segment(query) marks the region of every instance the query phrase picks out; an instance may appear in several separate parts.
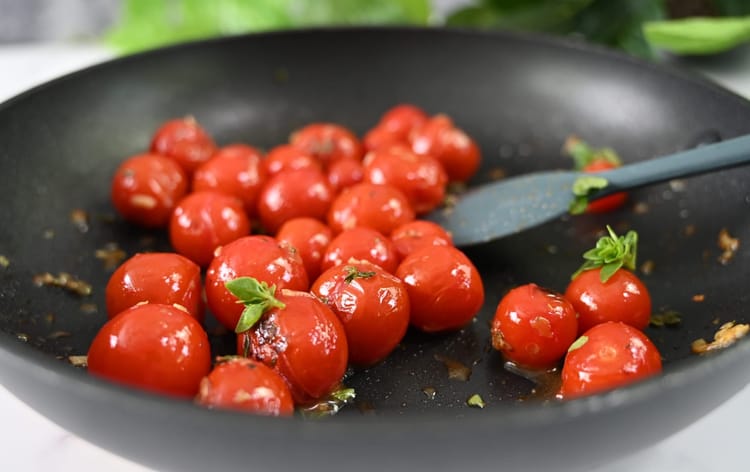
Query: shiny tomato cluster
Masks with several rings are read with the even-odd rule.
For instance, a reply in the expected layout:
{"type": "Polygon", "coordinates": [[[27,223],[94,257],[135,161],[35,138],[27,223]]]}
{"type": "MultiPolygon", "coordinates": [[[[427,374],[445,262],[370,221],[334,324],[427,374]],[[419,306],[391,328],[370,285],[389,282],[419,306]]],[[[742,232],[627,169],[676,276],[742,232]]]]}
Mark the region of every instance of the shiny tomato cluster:
{"type": "Polygon", "coordinates": [[[445,115],[430,116],[414,105],[399,105],[387,111],[362,140],[344,126],[316,122],[293,132],[289,141],[264,153],[244,143],[218,147],[208,133],[192,118],[168,121],[155,132],[149,151],[122,161],[112,180],[112,203],[122,218],[141,226],[167,229],[175,252],[138,254],[124,262],[111,276],[106,293],[109,320],[95,337],[87,356],[90,373],[152,391],[195,398],[202,405],[276,415],[291,414],[295,406],[311,404],[338,389],[348,365],[369,366],[386,358],[401,341],[409,326],[428,332],[458,330],[472,320],[484,302],[484,288],[477,269],[461,251],[453,247],[450,234],[433,223],[417,218],[442,204],[448,182],[466,182],[479,168],[479,147],[445,115]],[[214,363],[203,324],[206,308],[219,323],[236,333],[237,352],[219,354],[214,363]]]}
{"type": "Polygon", "coordinates": [[[564,294],[540,287],[532,283],[515,288],[505,295],[499,303],[491,326],[492,344],[510,361],[521,367],[531,369],[554,369],[563,358],[560,398],[570,399],[626,385],[661,372],[661,357],[657,349],[643,332],[649,323],[651,312],[651,297],[646,287],[634,273],[637,234],[631,231],[624,237],[619,237],[608,227],[609,234],[600,239],[596,247],[585,254],[586,263],[575,273],[564,294]]]}

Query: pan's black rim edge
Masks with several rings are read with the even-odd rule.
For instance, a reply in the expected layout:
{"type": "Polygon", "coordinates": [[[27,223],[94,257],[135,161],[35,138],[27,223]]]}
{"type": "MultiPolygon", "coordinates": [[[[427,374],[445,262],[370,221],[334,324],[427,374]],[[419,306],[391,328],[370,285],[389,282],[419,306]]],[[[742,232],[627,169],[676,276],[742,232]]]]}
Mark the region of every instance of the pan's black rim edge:
{"type": "Polygon", "coordinates": [[[572,37],[524,31],[473,29],[456,27],[428,27],[398,25],[394,26],[383,25],[381,26],[326,26],[267,31],[233,35],[188,41],[122,56],[115,56],[34,86],[0,103],[0,112],[18,100],[58,83],[74,78],[78,75],[130,61],[137,61],[147,57],[158,56],[196,47],[241,41],[256,37],[268,37],[319,34],[400,33],[433,34],[448,34],[501,39],[508,39],[540,44],[549,47],[570,49],[628,63],[689,82],[694,85],[710,89],[711,91],[728,97],[750,108],[750,100],[722,86],[708,77],[687,69],[671,64],[653,62],[630,55],[618,50],[572,37]]]}
{"type": "MultiPolygon", "coordinates": [[[[364,27],[327,27],[271,31],[193,41],[106,60],[59,77],[33,87],[0,104],[0,113],[26,97],[65,81],[74,79],[81,74],[148,57],[154,57],[200,46],[242,41],[259,36],[263,37],[319,34],[354,34],[365,32],[432,34],[451,34],[531,42],[554,48],[572,49],[614,60],[627,62],[709,90],[750,109],[750,101],[703,76],[672,65],[648,62],[611,49],[572,38],[516,31],[484,31],[455,28],[396,26],[364,27]]],[[[502,410],[504,428],[546,423],[588,415],[607,409],[616,409],[647,401],[661,390],[675,391],[707,375],[710,371],[739,363],[741,359],[750,357],[750,339],[744,339],[734,346],[707,359],[688,359],[680,372],[671,372],[626,388],[567,402],[533,405],[529,404],[519,408],[502,410]]],[[[12,334],[4,332],[0,334],[0,353],[4,363],[14,363],[18,369],[36,377],[40,384],[55,384],[55,388],[66,388],[90,398],[108,395],[120,403],[130,403],[157,408],[175,408],[192,415],[221,416],[222,421],[245,421],[249,417],[227,412],[206,410],[195,405],[118,386],[93,378],[82,371],[38,351],[18,340],[12,334]]],[[[498,425],[492,414],[459,418],[427,413],[423,415],[424,421],[414,422],[414,416],[396,417],[368,417],[339,419],[334,417],[322,422],[294,421],[312,427],[345,428],[348,432],[353,425],[366,425],[366,429],[376,424],[382,426],[397,424],[399,433],[411,434],[416,430],[425,433],[426,425],[449,424],[453,429],[462,424],[469,424],[471,428],[496,429],[498,425]]],[[[286,421],[252,416],[252,421],[281,432],[301,431],[308,428],[288,429],[286,421]]]]}

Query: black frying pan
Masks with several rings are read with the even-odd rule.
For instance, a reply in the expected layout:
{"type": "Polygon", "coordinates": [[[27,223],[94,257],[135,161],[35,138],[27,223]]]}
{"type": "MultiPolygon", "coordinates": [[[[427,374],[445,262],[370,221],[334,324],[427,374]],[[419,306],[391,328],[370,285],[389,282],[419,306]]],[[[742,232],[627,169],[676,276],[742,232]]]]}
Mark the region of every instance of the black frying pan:
{"type": "MultiPolygon", "coordinates": [[[[113,217],[108,195],[109,179],[119,161],[146,148],[151,133],[163,120],[192,113],[222,144],[241,140],[265,148],[284,141],[291,130],[311,121],[338,121],[362,133],[390,106],[403,101],[418,104],[431,113],[446,112],[479,141],[485,160],[475,184],[488,180],[496,167],[510,175],[571,165],[560,153],[561,142],[571,133],[618,150],[628,162],[750,132],[750,103],[703,80],[597,48],[534,36],[403,29],[309,31],[259,35],[203,42],[125,58],[76,73],[26,93],[0,106],[0,252],[11,264],[0,271],[0,381],[20,398],[66,428],[95,443],[161,470],[265,469],[354,470],[417,469],[576,470],[646,446],[693,422],[744,386],[750,375],[750,342],[744,341],[719,354],[700,358],[690,353],[691,340],[712,336],[719,321],[748,322],[748,251],[744,245],[728,265],[718,264],[717,234],[723,227],[743,242],[750,242],[748,169],[733,170],[634,192],[630,207],[606,216],[568,218],[468,251],[484,276],[488,300],[477,321],[459,333],[434,336],[409,333],[402,346],[383,364],[353,374],[346,382],[358,391],[358,403],[325,420],[280,420],[213,411],[101,382],[66,362],[69,355],[83,354],[104,319],[103,288],[110,273],[94,253],[114,241],[128,252],[167,248],[164,235],[134,228],[113,217]],[[664,376],[629,388],[569,403],[548,402],[533,393],[534,383],[504,370],[501,358],[489,349],[488,322],[500,297],[511,287],[531,281],[561,290],[604,224],[640,231],[640,261],[653,260],[653,272],[643,278],[653,294],[655,309],[679,311],[684,322],[677,329],[651,328],[648,332],[666,358],[664,376]],[[67,271],[94,285],[93,294],[84,300],[60,289],[33,285],[34,274],[67,271]],[[450,379],[441,356],[471,366],[471,378],[464,382],[450,379]],[[89,214],[89,229],[83,233],[69,218],[75,208],[89,214]],[[483,411],[466,407],[466,399],[477,392],[488,404],[483,411]],[[84,303],[98,306],[97,314],[81,308],[84,303]],[[422,391],[428,386],[437,392],[432,400],[422,391]],[[705,294],[703,303],[692,301],[695,294],[705,294]]],[[[232,340],[215,336],[214,348],[228,350],[232,340]]]]}

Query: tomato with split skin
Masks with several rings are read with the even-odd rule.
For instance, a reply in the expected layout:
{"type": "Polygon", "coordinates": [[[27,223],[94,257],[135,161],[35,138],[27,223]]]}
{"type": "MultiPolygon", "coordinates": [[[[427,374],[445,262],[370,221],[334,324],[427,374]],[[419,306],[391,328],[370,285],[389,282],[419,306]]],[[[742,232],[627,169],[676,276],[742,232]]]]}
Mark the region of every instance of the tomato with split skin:
{"type": "Polygon", "coordinates": [[[362,145],[356,135],[346,127],[332,123],[311,123],[292,133],[289,141],[291,145],[309,154],[317,159],[326,170],[332,163],[341,159],[352,159],[361,160],[364,153],[362,145]]]}
{"type": "Polygon", "coordinates": [[[237,334],[237,354],[255,359],[274,369],[286,380],[296,404],[301,405],[309,404],[331,393],[340,385],[348,364],[348,347],[345,330],[337,316],[324,304],[310,293],[285,290],[280,290],[275,297],[282,306],[272,308],[264,312],[256,324],[248,330],[237,334]]]}
{"type": "Polygon", "coordinates": [[[171,305],[177,304],[184,308],[188,313],[199,321],[203,321],[204,311],[202,296],[201,271],[198,265],[184,256],[174,253],[138,253],[122,263],[109,278],[105,291],[107,314],[110,319],[126,309],[143,302],[171,305]]]}
{"type": "Polygon", "coordinates": [[[217,364],[208,375],[201,380],[199,392],[195,399],[196,403],[211,408],[231,410],[270,416],[291,416],[294,412],[294,402],[290,391],[285,381],[276,371],[257,361],[239,356],[230,356],[226,358],[220,358],[217,364]]]}
{"type": "Polygon", "coordinates": [[[211,357],[208,336],[198,321],[183,310],[171,305],[147,303],[134,306],[118,314],[103,325],[90,345],[87,358],[88,373],[118,383],[153,392],[180,397],[192,397],[198,392],[200,381],[211,369],[211,357]]]}
{"type": "Polygon", "coordinates": [[[432,246],[453,246],[452,238],[449,232],[437,224],[426,220],[415,220],[399,226],[391,232],[390,237],[401,260],[420,249],[432,246]]]}
{"type": "Polygon", "coordinates": [[[327,304],[343,323],[349,348],[349,359],[352,364],[360,366],[369,366],[381,361],[396,348],[403,338],[408,328],[410,308],[408,294],[403,282],[380,267],[366,261],[351,261],[329,269],[321,275],[312,285],[311,292],[327,304]]]}
{"type": "Polygon", "coordinates": [[[491,328],[492,345],[508,359],[521,367],[535,369],[547,369],[555,367],[564,356],[570,346],[577,337],[578,325],[576,313],[572,305],[562,295],[531,283],[511,289],[501,300],[496,309],[491,328]]]}
{"type": "Polygon", "coordinates": [[[659,374],[663,371],[661,357],[657,348],[643,332],[629,325],[619,322],[606,322],[597,325],[586,331],[570,348],[565,358],[562,370],[562,382],[559,396],[563,399],[572,399],[583,396],[602,392],[631,384],[659,374]]]}

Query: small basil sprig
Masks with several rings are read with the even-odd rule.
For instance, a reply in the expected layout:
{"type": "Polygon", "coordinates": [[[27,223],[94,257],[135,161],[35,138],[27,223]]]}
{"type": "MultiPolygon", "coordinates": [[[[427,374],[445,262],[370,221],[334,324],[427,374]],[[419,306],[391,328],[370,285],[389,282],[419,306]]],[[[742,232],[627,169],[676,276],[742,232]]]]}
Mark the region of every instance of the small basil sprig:
{"type": "Polygon", "coordinates": [[[277,299],[275,297],[276,286],[271,284],[270,288],[266,282],[261,282],[254,278],[250,277],[239,277],[225,283],[225,287],[238,299],[237,302],[245,305],[240,318],[235,328],[235,332],[239,334],[248,330],[253,327],[267,310],[274,308],[284,308],[285,304],[277,299]]]}
{"type": "Polygon", "coordinates": [[[586,251],[583,255],[585,261],[582,265],[571,277],[573,279],[585,271],[600,268],[600,279],[604,284],[618,270],[623,267],[629,270],[635,270],[636,266],[637,247],[638,237],[635,231],[628,231],[625,236],[618,236],[608,224],[607,228],[608,234],[597,241],[595,248],[586,251]]]}
{"type": "Polygon", "coordinates": [[[589,198],[591,194],[597,190],[605,188],[610,182],[605,178],[593,175],[583,175],[575,180],[572,186],[572,192],[574,197],[569,206],[569,212],[574,215],[583,214],[586,210],[589,203],[589,198]]]}
{"type": "Polygon", "coordinates": [[[563,146],[563,152],[571,157],[574,162],[574,169],[578,170],[582,170],[595,161],[605,161],[617,167],[621,166],[622,162],[618,154],[611,148],[606,147],[602,148],[593,148],[585,141],[576,136],[569,136],[566,140],[563,146]]]}

